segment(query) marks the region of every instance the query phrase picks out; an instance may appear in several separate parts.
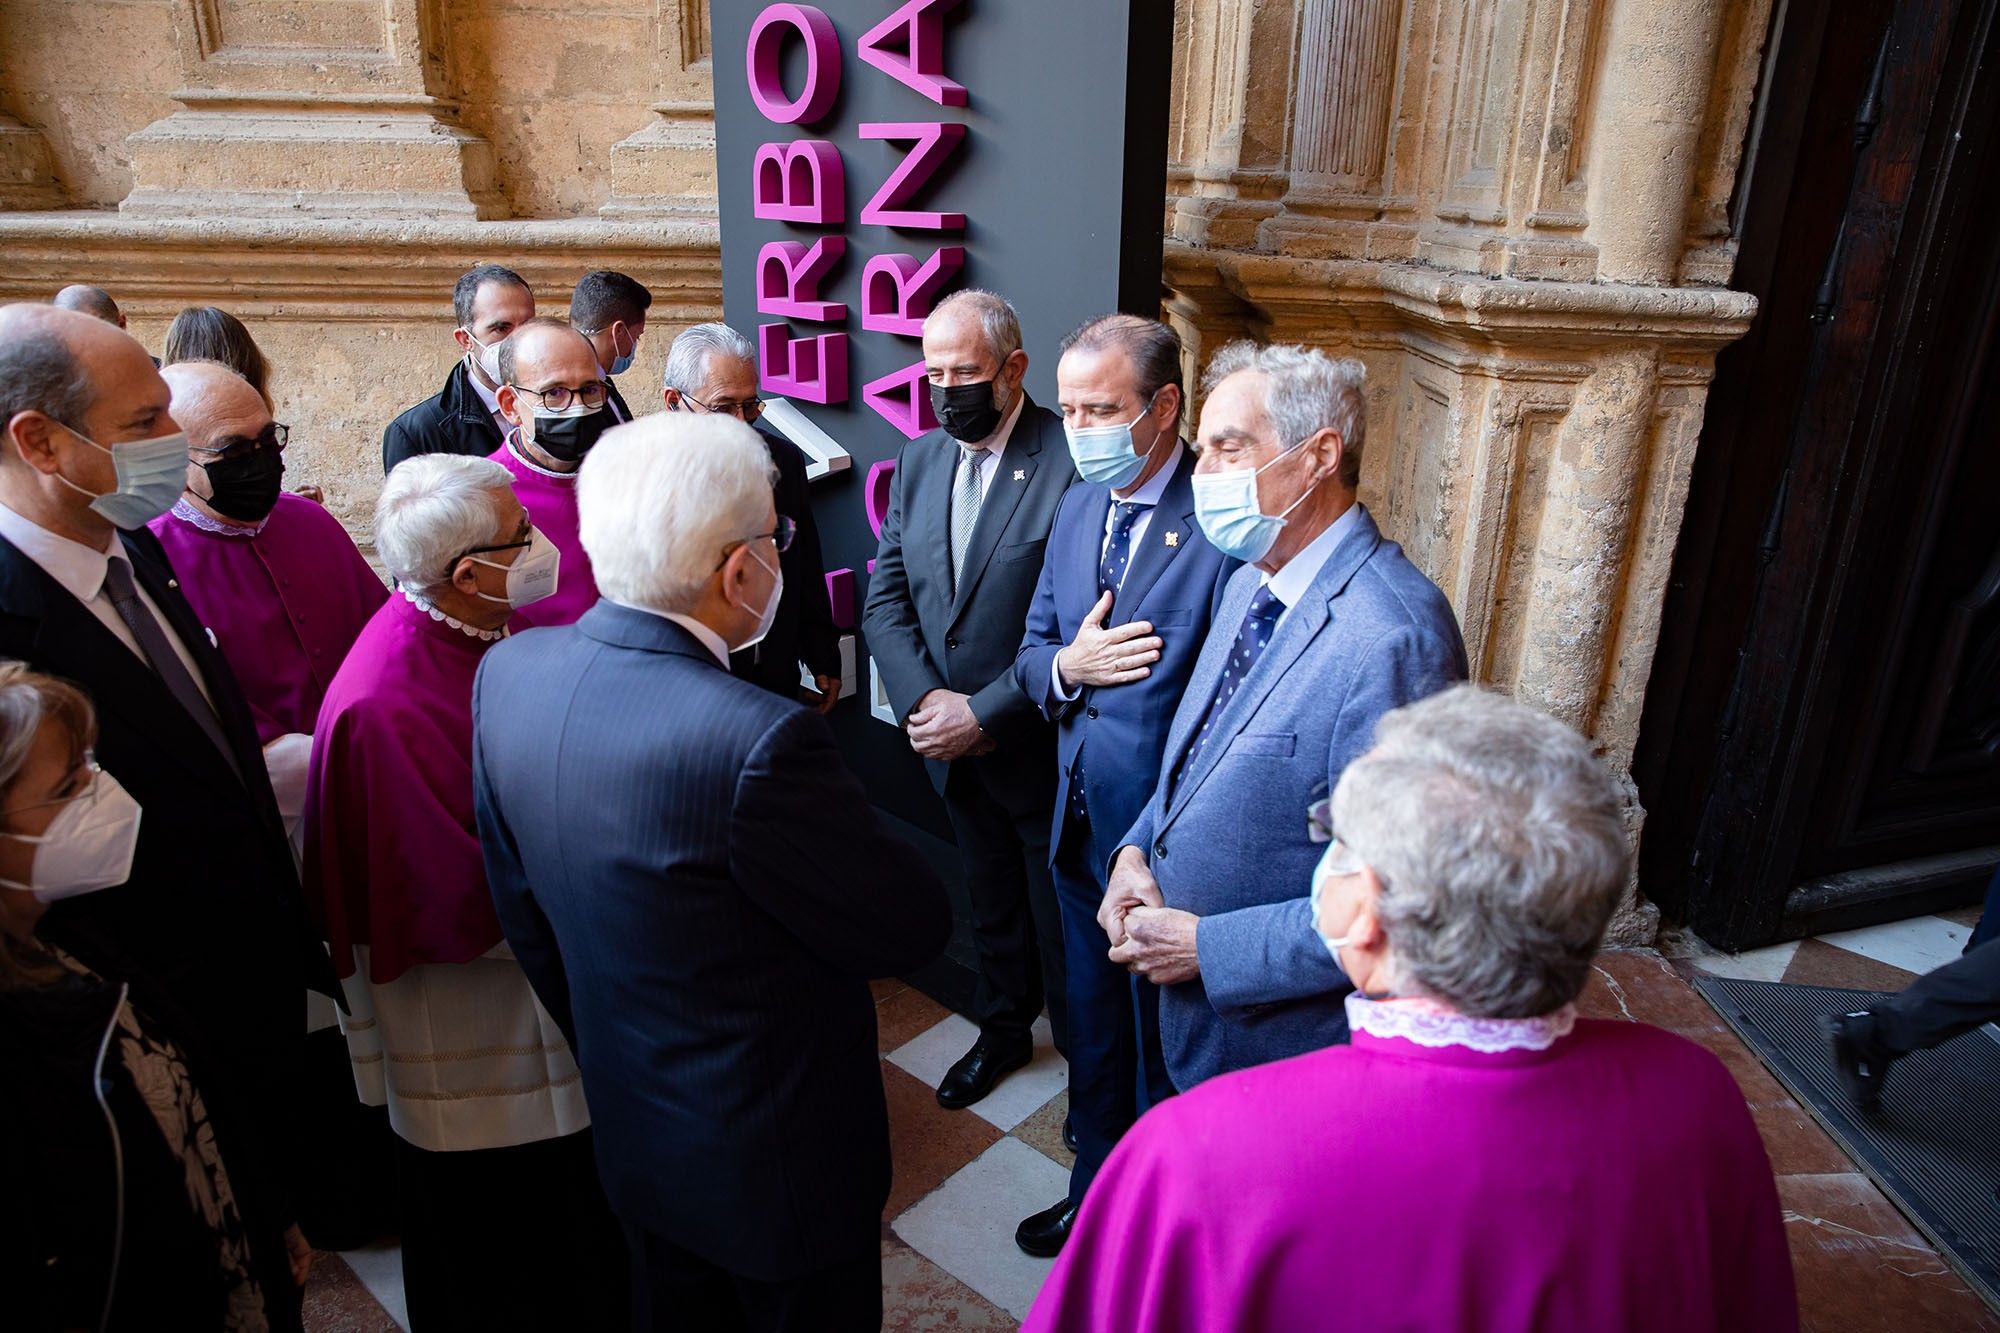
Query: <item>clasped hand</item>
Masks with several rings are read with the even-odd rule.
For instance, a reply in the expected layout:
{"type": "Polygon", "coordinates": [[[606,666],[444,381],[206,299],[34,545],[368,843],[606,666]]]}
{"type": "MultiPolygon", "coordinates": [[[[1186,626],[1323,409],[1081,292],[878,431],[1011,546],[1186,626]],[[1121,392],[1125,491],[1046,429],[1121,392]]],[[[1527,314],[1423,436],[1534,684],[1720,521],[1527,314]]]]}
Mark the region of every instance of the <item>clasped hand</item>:
{"type": "Polygon", "coordinates": [[[924,694],[905,721],[905,729],[914,751],[924,758],[948,762],[965,756],[988,753],[995,747],[970,708],[969,696],[945,689],[936,689],[924,694]]]}
{"type": "Polygon", "coordinates": [[[1141,848],[1128,846],[1118,852],[1097,919],[1111,946],[1107,956],[1109,960],[1162,986],[1193,980],[1200,972],[1196,938],[1197,917],[1182,910],[1167,908],[1141,848]]]}
{"type": "Polygon", "coordinates": [[[1114,686],[1144,679],[1161,656],[1162,640],[1152,634],[1152,625],[1146,621],[1135,621],[1108,629],[1104,627],[1113,603],[1113,592],[1106,590],[1083,621],[1073,642],[1059,651],[1056,664],[1064,682],[1073,688],[1084,686],[1114,686]]]}

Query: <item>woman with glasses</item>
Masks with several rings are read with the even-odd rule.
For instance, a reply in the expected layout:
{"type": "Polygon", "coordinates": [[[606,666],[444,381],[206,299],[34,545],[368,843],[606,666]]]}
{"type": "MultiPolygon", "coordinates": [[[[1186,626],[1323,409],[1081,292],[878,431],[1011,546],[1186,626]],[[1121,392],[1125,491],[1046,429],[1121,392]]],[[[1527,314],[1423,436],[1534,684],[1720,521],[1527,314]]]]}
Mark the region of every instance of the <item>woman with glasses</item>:
{"type": "Polygon", "coordinates": [[[1346,1001],[1353,1043],[1217,1077],[1152,1109],[1115,1150],[1083,1201],[1075,1231],[1025,1323],[1026,1330],[1401,1330],[1467,1333],[1612,1330],[1657,1333],[1797,1328],[1793,1278],[1772,1170],[1740,1090],[1718,1058],[1688,1040],[1636,1022],[1579,1018],[1574,1005],[1628,878],[1629,854],[1617,785],[1583,738],[1551,718],[1497,695],[1465,685],[1383,716],[1371,751],[1344,769],[1331,801],[1331,843],[1312,885],[1317,931],[1356,991],[1346,1001]]]}
{"type": "Polygon", "coordinates": [[[91,703],[76,687],[8,661],[0,664],[0,1069],[0,1289],[6,1290],[7,1327],[38,1331],[88,1328],[264,1330],[268,1320],[252,1253],[263,1252],[284,1270],[287,1242],[296,1247],[289,1275],[301,1281],[311,1256],[295,1229],[288,1238],[247,1226],[235,1183],[255,1174],[230,1169],[235,1139],[217,1124],[181,1050],[159,1024],[163,1006],[35,937],[49,903],[122,884],[129,876],[142,811],[91,756],[97,728],[91,703]]]}

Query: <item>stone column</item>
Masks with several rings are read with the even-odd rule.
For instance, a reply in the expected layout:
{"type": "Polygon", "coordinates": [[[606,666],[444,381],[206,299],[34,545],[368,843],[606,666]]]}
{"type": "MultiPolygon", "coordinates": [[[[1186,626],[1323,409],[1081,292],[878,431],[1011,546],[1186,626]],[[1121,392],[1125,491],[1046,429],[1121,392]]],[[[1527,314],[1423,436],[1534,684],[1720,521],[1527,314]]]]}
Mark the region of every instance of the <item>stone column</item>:
{"type": "Polygon", "coordinates": [[[606,217],[682,217],[712,219],[717,212],[712,49],[707,0],[655,0],[653,16],[654,86],[665,95],[652,105],[645,125],[610,148],[610,199],[598,210],[606,217]]]}
{"type": "Polygon", "coordinates": [[[1333,216],[1372,216],[1379,208],[1387,153],[1403,0],[1304,0],[1298,53],[1297,110],[1290,164],[1290,186],[1284,200],[1287,209],[1333,216]]]}
{"type": "Polygon", "coordinates": [[[1592,136],[1586,237],[1597,247],[1599,280],[1633,284],[1672,285],[1677,281],[1686,239],[1703,125],[1708,116],[1725,8],[1724,0],[1609,0],[1592,136]]]}
{"type": "Polygon", "coordinates": [[[186,85],[173,95],[185,108],[129,136],[135,182],[120,211],[148,215],[308,216],[470,220],[503,216],[490,144],[455,123],[456,105],[447,97],[441,0],[174,0],[186,85]]]}
{"type": "Polygon", "coordinates": [[[1276,199],[1285,186],[1286,122],[1290,114],[1291,56],[1297,0],[1182,0],[1179,10],[1169,144],[1169,235],[1196,244],[1231,247],[1254,244],[1257,225],[1277,212],[1276,199]]]}

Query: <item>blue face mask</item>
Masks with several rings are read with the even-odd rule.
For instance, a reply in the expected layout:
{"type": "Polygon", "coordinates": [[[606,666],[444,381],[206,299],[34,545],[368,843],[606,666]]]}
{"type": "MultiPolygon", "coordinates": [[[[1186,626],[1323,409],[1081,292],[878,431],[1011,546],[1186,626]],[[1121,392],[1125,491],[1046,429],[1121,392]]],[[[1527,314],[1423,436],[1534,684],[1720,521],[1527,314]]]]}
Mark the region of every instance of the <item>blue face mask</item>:
{"type": "Polygon", "coordinates": [[[79,493],[91,496],[90,509],[120,529],[135,531],[171,509],[183,491],[187,467],[187,435],[182,432],[108,448],[66,426],[68,432],[91,447],[113,457],[116,480],[114,490],[100,494],[86,489],[57,472],[57,479],[79,493]]]}
{"type": "Polygon", "coordinates": [[[1078,472],[1084,481],[1116,490],[1131,484],[1144,469],[1148,456],[1137,452],[1131,429],[1151,411],[1151,400],[1133,422],[1097,427],[1077,428],[1065,421],[1064,428],[1070,451],[1078,472]]]}
{"type": "Polygon", "coordinates": [[[1224,554],[1249,564],[1262,560],[1275,543],[1289,514],[1313,492],[1310,485],[1278,515],[1266,515],[1261,511],[1255,479],[1305,443],[1304,439],[1282,450],[1278,456],[1259,469],[1240,468],[1211,473],[1196,472],[1192,479],[1197,522],[1210,543],[1224,554]]]}
{"type": "MultiPolygon", "coordinates": [[[[637,336],[633,338],[632,350],[622,354],[616,352],[617,338],[615,326],[613,332],[614,359],[605,372],[609,375],[614,376],[622,374],[629,370],[636,360],[637,336]]],[[[585,337],[593,337],[603,330],[593,330],[585,333],[585,337]]]]}

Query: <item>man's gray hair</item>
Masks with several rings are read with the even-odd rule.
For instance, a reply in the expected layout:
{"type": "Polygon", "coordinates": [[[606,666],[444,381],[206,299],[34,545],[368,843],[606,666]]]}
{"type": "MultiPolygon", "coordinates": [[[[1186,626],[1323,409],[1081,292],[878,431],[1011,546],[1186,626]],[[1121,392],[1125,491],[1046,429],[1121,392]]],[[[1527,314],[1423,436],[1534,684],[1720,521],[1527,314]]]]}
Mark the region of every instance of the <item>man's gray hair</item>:
{"type": "Polygon", "coordinates": [[[756,367],[756,351],[749,339],[726,324],[717,321],[692,326],[675,338],[667,355],[662,386],[687,394],[697,393],[707,381],[709,357],[719,356],[746,361],[756,367]]]}
{"type": "Polygon", "coordinates": [[[18,413],[36,410],[76,431],[83,431],[86,415],[97,399],[97,391],[82,362],[57,331],[34,328],[0,339],[0,429],[18,413]]]}
{"type": "Polygon", "coordinates": [[[1335,359],[1318,350],[1295,345],[1261,345],[1248,341],[1235,341],[1221,348],[1211,361],[1203,385],[1207,393],[1229,376],[1246,371],[1261,373],[1267,378],[1263,406],[1284,446],[1289,447],[1329,427],[1343,440],[1338,480],[1349,489],[1358,486],[1366,428],[1365,365],[1352,358],[1335,359]]]}
{"type": "Polygon", "coordinates": [[[1627,881],[1630,856],[1615,780],[1581,735],[1543,713],[1472,685],[1462,685],[1383,716],[1372,749],[1345,769],[1331,801],[1335,833],[1381,880],[1379,916],[1387,936],[1391,982],[1398,991],[1435,996],[1471,1017],[1517,1018],[1550,1013],[1578,995],[1627,881]]]}
{"type": "Polygon", "coordinates": [[[479,456],[431,454],[409,458],[390,471],[379,497],[374,516],[375,546],[389,572],[401,586],[428,597],[448,585],[452,566],[471,548],[490,544],[508,535],[497,532],[494,495],[511,490],[512,474],[499,462],[479,456]]]}
{"type": "Polygon", "coordinates": [[[658,611],[689,612],[725,556],[725,547],[767,531],[777,473],[763,440],[754,429],[728,415],[676,413],[654,413],[608,431],[584,459],[578,483],[580,537],[601,594],[616,601],[658,611]]]}
{"type": "Polygon", "coordinates": [[[964,306],[979,319],[983,340],[998,364],[1022,347],[1021,325],[1016,310],[1006,299],[991,291],[975,288],[965,288],[952,293],[941,300],[926,318],[925,323],[959,313],[964,306]]]}

